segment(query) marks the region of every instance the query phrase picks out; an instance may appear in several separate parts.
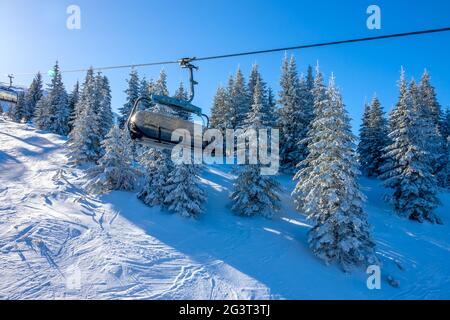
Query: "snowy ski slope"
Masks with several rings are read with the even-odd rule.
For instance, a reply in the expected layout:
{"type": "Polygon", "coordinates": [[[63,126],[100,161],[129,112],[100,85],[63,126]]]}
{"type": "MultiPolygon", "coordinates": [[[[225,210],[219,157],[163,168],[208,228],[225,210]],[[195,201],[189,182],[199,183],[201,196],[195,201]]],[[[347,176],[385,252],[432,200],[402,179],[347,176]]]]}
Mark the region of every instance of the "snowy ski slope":
{"type": "Polygon", "coordinates": [[[0,299],[206,299],[407,299],[450,298],[450,194],[441,194],[444,205],[438,210],[446,225],[440,226],[412,222],[396,217],[382,199],[384,191],[376,180],[361,180],[369,200],[366,206],[374,231],[378,253],[383,263],[381,290],[367,290],[365,270],[357,270],[347,275],[334,266],[326,266],[310,254],[306,241],[309,224],[295,209],[289,196],[294,184],[287,175],[278,178],[283,185],[283,212],[273,219],[256,218],[246,219],[233,216],[227,207],[233,177],[228,167],[212,166],[205,168],[202,181],[208,193],[208,201],[205,214],[198,220],[187,219],[145,206],[137,199],[135,193],[116,192],[100,197],[94,197],[85,193],[81,187],[84,181],[82,169],[74,170],[66,165],[64,139],[55,135],[37,131],[28,126],[10,122],[0,118],[0,271],[0,299]],[[400,282],[400,288],[392,288],[386,281],[388,275],[400,282]]]}

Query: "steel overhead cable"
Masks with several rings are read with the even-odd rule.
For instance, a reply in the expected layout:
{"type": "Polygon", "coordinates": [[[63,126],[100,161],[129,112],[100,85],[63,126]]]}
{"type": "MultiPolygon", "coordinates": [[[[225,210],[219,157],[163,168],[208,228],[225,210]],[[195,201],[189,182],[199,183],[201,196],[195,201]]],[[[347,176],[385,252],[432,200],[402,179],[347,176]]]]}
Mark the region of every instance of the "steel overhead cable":
{"type": "MultiPolygon", "coordinates": [[[[416,31],[368,37],[350,39],[327,42],[294,46],[261,50],[227,54],[210,56],[195,58],[191,58],[190,61],[203,61],[237,57],[242,56],[253,55],[285,51],[290,51],[295,50],[329,46],[353,43],[373,41],[393,38],[408,37],[436,33],[446,32],[450,31],[450,27],[444,27],[446,28],[431,29],[416,31]]],[[[175,64],[179,64],[181,60],[175,60],[171,61],[163,61],[137,64],[119,65],[102,67],[92,68],[96,71],[100,71],[118,69],[127,69],[135,67],[142,67],[164,65],[175,64]]],[[[62,70],[61,73],[70,73],[87,72],[88,69],[75,69],[71,70],[62,70]]],[[[34,73],[17,73],[19,74],[14,74],[15,76],[34,75],[34,73]]]]}

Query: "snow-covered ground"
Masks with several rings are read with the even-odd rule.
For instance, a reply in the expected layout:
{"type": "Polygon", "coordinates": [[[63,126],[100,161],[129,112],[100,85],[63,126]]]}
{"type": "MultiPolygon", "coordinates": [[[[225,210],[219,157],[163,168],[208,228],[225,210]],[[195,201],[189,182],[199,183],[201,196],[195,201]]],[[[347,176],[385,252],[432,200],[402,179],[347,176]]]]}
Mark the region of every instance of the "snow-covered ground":
{"type": "Polygon", "coordinates": [[[233,177],[228,167],[212,166],[205,168],[202,181],[208,193],[206,212],[197,220],[184,218],[144,206],[131,192],[114,192],[101,197],[93,197],[82,190],[83,172],[66,166],[64,139],[55,135],[36,131],[32,128],[0,119],[0,299],[51,299],[55,298],[144,299],[355,299],[421,299],[450,298],[450,193],[440,195],[444,205],[437,210],[446,224],[441,226],[411,222],[395,216],[382,199],[384,191],[376,180],[361,180],[368,199],[366,209],[369,214],[382,263],[382,290],[367,290],[365,269],[346,274],[334,266],[326,266],[311,254],[306,242],[309,226],[305,218],[295,211],[290,195],[294,183],[286,176],[278,177],[283,186],[283,211],[273,219],[236,217],[228,210],[228,199],[233,177]],[[400,282],[400,288],[392,288],[386,280],[389,276],[400,282]]]}

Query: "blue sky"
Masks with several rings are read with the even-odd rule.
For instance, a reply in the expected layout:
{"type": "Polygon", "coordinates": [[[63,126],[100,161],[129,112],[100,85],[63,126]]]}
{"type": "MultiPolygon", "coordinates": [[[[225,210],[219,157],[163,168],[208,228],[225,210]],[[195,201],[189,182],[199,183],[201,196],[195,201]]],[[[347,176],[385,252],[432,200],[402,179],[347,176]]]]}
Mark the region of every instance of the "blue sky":
{"type": "MultiPolygon", "coordinates": [[[[58,58],[63,69],[69,69],[177,59],[186,56],[201,56],[288,46],[340,39],[450,26],[450,2],[446,0],[347,1],[301,0],[280,1],[248,0],[192,0],[186,1],[140,0],[91,1],[85,0],[0,0],[0,26],[2,33],[0,56],[0,81],[7,81],[6,73],[47,72],[58,58]],[[366,28],[366,8],[371,4],[380,5],[382,12],[382,30],[371,31],[366,28]],[[81,7],[81,30],[67,30],[66,25],[66,9],[71,3],[81,7]]],[[[442,106],[450,106],[450,32],[416,37],[294,51],[300,72],[319,61],[326,76],[334,72],[348,109],[358,126],[364,101],[376,92],[386,110],[390,109],[397,97],[396,85],[401,65],[405,67],[408,76],[419,79],[424,68],[429,69],[442,106]]],[[[197,77],[199,84],[195,103],[208,112],[218,83],[224,83],[239,64],[247,76],[253,63],[258,63],[264,79],[277,91],[281,60],[285,53],[280,52],[264,55],[200,62],[197,77]]],[[[124,102],[128,69],[105,72],[112,84],[113,107],[116,111],[124,102]]],[[[186,74],[175,66],[166,66],[172,93],[179,81],[187,79],[186,74]]],[[[84,74],[65,74],[64,79],[67,89],[71,89],[76,80],[83,80],[84,74]]],[[[149,78],[157,77],[160,67],[138,68],[140,74],[149,78]]],[[[32,76],[16,76],[16,83],[28,85],[32,76]]]]}

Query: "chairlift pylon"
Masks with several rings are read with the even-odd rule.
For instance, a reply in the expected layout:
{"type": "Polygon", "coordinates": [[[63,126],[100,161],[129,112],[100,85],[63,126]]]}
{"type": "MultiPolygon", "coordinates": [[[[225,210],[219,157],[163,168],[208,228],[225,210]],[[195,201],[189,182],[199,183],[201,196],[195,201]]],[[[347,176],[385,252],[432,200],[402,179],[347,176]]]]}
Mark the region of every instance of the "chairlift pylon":
{"type": "Polygon", "coordinates": [[[160,149],[170,149],[180,141],[172,141],[172,133],[177,129],[185,129],[190,133],[191,139],[190,143],[192,148],[202,144],[202,134],[204,129],[209,127],[209,119],[207,115],[203,114],[201,109],[191,103],[193,101],[195,93],[195,85],[199,84],[194,79],[193,71],[199,68],[191,63],[195,58],[183,58],[178,61],[181,67],[188,69],[190,86],[189,98],[185,100],[167,96],[153,94],[149,97],[140,97],[136,100],[126,123],[126,128],[129,130],[131,138],[139,143],[145,144],[160,149]],[[182,119],[175,113],[180,111],[195,115],[202,118],[203,125],[197,124],[191,121],[182,119]],[[143,110],[139,110],[139,105],[146,100],[152,107],[143,110]],[[169,112],[157,111],[155,107],[157,104],[175,112],[169,112]]]}

